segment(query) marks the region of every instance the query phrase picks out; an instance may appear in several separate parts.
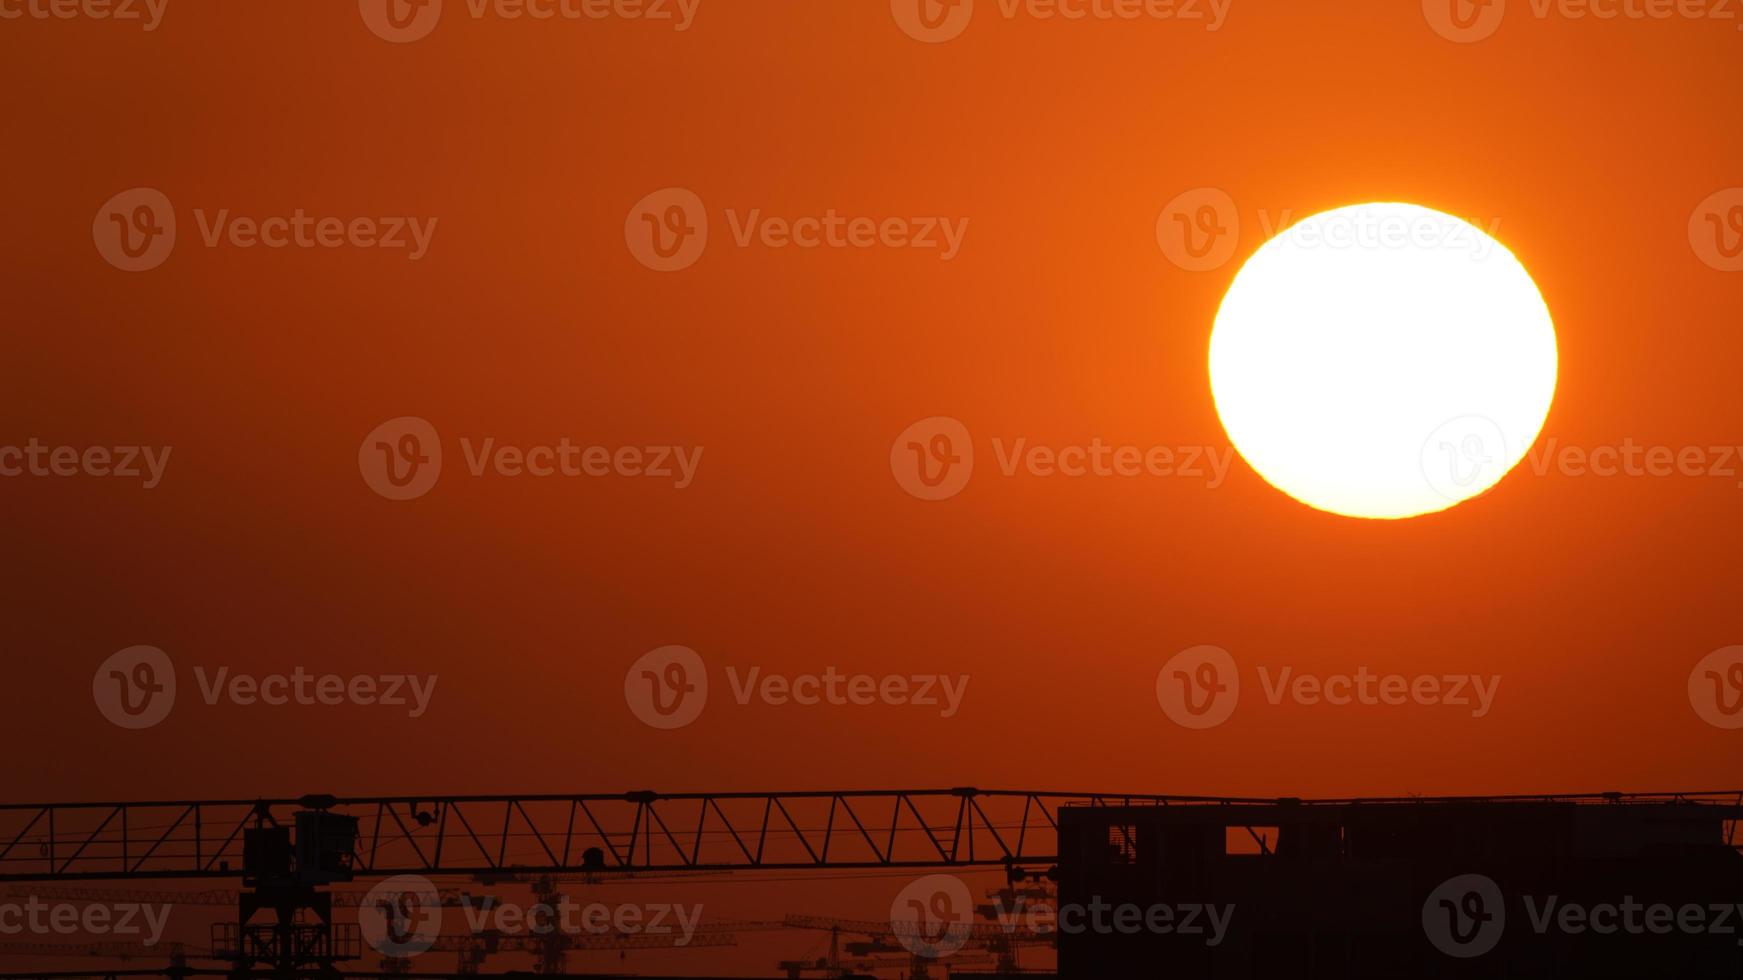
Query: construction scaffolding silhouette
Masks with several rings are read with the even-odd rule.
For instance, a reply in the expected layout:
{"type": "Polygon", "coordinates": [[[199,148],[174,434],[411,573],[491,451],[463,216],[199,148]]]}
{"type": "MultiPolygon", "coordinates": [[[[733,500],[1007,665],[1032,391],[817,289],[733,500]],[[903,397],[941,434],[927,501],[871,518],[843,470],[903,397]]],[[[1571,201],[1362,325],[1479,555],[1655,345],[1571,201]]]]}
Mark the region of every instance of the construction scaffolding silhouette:
{"type": "MultiPolygon", "coordinates": [[[[1022,946],[1056,947],[1061,978],[1095,980],[1163,969],[1176,976],[1353,978],[1522,975],[1583,980],[1637,975],[1648,963],[1674,964],[1680,980],[1743,976],[1743,949],[1717,932],[1609,939],[1515,928],[1490,956],[1468,959],[1435,937],[1436,888],[1479,876],[1510,897],[1543,895],[1592,904],[1612,899],[1743,909],[1743,855],[1738,837],[1743,792],[1315,800],[955,789],[830,792],[396,797],[42,804],[0,806],[0,883],[62,882],[52,894],[98,900],[157,893],[90,882],[233,878],[242,888],[189,892],[178,901],[232,906],[237,917],[214,928],[210,950],[180,950],[173,971],[193,976],[187,956],[207,953],[226,962],[229,977],[332,977],[363,955],[355,924],[336,921],[335,908],[364,908],[368,893],[335,885],[407,875],[531,883],[542,901],[556,901],[562,881],[596,883],[648,875],[705,875],[757,870],[1000,869],[1010,884],[991,896],[998,904],[1045,895],[1057,881],[1056,928],[963,925],[960,963],[1013,976],[1022,946]],[[1181,929],[1072,929],[1066,912],[1103,907],[1241,910],[1211,944],[1181,929]]],[[[723,923],[700,938],[702,947],[730,945],[735,928],[789,927],[831,932],[828,960],[783,962],[789,974],[895,968],[923,977],[928,964],[890,923],[806,915],[773,923],[723,923]],[[840,934],[861,937],[843,957],[840,934]]],[[[479,934],[431,944],[460,958],[462,973],[475,973],[489,953],[513,949],[534,954],[547,974],[561,971],[570,950],[659,947],[659,942],[479,934]]],[[[1475,907],[1481,888],[1442,898],[1456,942],[1471,942],[1501,910],[1475,907]]],[[[444,887],[431,902],[465,906],[490,899],[444,887]]],[[[410,976],[408,962],[384,962],[384,975],[410,976]]]]}

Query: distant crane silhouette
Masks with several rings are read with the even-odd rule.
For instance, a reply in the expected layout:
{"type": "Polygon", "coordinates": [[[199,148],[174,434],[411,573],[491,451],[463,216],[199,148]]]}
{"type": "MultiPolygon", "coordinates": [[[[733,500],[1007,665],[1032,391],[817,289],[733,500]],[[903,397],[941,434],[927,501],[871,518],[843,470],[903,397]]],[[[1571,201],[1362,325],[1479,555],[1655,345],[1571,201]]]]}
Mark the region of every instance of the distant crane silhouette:
{"type": "Polygon", "coordinates": [[[991,959],[1001,972],[1018,972],[1016,952],[1021,947],[1053,947],[1055,940],[1051,934],[1017,926],[985,922],[966,925],[960,931],[962,946],[947,957],[935,958],[901,945],[902,935],[891,922],[841,919],[809,915],[791,915],[782,920],[791,928],[829,931],[831,935],[831,958],[837,964],[849,968],[866,966],[865,961],[853,962],[852,957],[884,957],[878,968],[888,967],[894,962],[905,962],[912,980],[926,980],[935,968],[959,968],[971,960],[991,959]],[[867,937],[868,942],[847,944],[845,948],[850,960],[841,961],[838,937],[842,934],[867,937]],[[958,964],[958,957],[965,951],[968,955],[958,964]]]}

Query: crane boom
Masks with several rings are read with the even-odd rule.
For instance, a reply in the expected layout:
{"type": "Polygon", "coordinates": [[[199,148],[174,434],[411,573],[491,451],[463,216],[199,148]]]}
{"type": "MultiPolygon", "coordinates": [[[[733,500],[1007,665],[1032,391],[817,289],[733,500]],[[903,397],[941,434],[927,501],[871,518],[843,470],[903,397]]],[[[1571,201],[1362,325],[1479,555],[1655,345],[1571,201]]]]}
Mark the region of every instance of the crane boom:
{"type": "MultiPolygon", "coordinates": [[[[587,873],[903,868],[1042,867],[1055,863],[1057,817],[1064,807],[1201,806],[1276,806],[1276,799],[958,789],[726,793],[391,797],[309,796],[277,799],[0,805],[0,882],[167,879],[231,879],[245,877],[247,831],[289,826],[289,817],[313,811],[356,822],[355,849],[340,877],[379,878],[402,874],[475,876],[508,873],[587,873]]],[[[1526,799],[1621,805],[1674,800],[1737,806],[1743,795],[1727,793],[1488,797],[1490,801],[1526,799]]],[[[1362,801],[1401,806],[1434,801],[1410,798],[1362,801]]]]}
{"type": "Polygon", "coordinates": [[[640,793],[562,796],[341,798],[328,796],[253,800],[0,805],[0,882],[236,878],[244,875],[246,830],[279,826],[296,811],[319,811],[356,819],[359,830],[353,870],[358,877],[480,875],[508,872],[596,872],[995,866],[1050,863],[1059,807],[1188,802],[1189,797],[957,790],[686,794],[640,793]]]}

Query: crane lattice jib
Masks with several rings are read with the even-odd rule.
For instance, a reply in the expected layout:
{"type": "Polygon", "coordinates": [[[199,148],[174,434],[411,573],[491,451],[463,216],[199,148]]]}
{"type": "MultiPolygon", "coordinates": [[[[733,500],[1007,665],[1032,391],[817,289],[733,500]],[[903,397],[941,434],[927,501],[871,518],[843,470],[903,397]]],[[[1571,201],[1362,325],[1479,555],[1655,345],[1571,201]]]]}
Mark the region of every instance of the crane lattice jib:
{"type": "Polygon", "coordinates": [[[356,819],[358,833],[350,871],[357,878],[518,873],[788,870],[878,868],[1046,867],[1056,862],[1058,815],[1067,807],[1190,806],[1238,807],[1535,802],[1605,805],[1691,803],[1738,809],[1739,792],[1446,799],[1301,800],[958,789],[934,790],[812,791],[781,793],[728,793],[393,797],[348,798],[325,796],[254,800],[23,804],[0,805],[0,881],[183,879],[241,878],[244,870],[243,839],[250,828],[287,825],[297,811],[315,810],[356,819]]]}

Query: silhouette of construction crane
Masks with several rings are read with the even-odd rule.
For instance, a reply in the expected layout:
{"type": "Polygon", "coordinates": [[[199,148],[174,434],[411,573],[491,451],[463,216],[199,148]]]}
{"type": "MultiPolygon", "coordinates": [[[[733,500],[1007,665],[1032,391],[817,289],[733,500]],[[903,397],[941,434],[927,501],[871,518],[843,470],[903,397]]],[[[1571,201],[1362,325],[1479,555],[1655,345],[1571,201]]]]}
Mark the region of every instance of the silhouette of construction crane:
{"type": "MultiPolygon", "coordinates": [[[[161,905],[175,905],[191,907],[236,908],[243,892],[235,889],[208,889],[192,891],[156,889],[108,888],[85,886],[37,886],[27,888],[15,886],[7,892],[10,896],[68,903],[161,905]]],[[[456,908],[490,900],[491,896],[477,895],[465,890],[439,887],[437,891],[442,908],[456,908]]],[[[369,893],[365,889],[332,890],[333,907],[338,908],[357,908],[362,906],[369,893]]]]}
{"type": "MultiPolygon", "coordinates": [[[[452,954],[458,957],[458,973],[477,973],[489,955],[515,952],[529,954],[541,959],[535,973],[562,975],[563,958],[549,959],[551,947],[560,948],[563,953],[623,953],[642,950],[709,949],[737,945],[732,931],[718,927],[704,927],[688,938],[674,935],[586,934],[558,934],[553,937],[488,931],[474,935],[444,935],[432,941],[429,952],[452,954]]],[[[166,974],[186,969],[191,961],[216,961],[228,959],[222,951],[175,942],[103,941],[77,942],[0,942],[0,954],[49,958],[96,958],[121,961],[148,960],[167,963],[166,974]]],[[[409,972],[409,960],[386,960],[380,970],[386,974],[409,972]]]]}
{"type": "MultiPolygon", "coordinates": [[[[435,940],[428,952],[456,954],[460,973],[476,974],[493,953],[525,953],[537,958],[536,972],[554,975],[565,973],[566,955],[572,952],[628,952],[637,950],[711,948],[735,945],[735,933],[785,928],[778,922],[712,920],[695,923],[690,937],[619,933],[576,935],[513,934],[487,928],[468,935],[445,935],[435,940]]],[[[14,897],[66,903],[128,904],[236,908],[242,893],[232,889],[180,890],[39,885],[27,888],[15,885],[8,893],[14,897]]],[[[496,887],[508,884],[529,884],[537,903],[557,907],[565,898],[557,889],[562,884],[605,885],[676,881],[723,875],[727,872],[685,872],[537,875],[516,872],[478,877],[481,884],[496,887]]],[[[211,949],[168,943],[91,942],[79,944],[15,943],[0,950],[39,956],[86,956],[118,959],[171,957],[174,962],[218,958],[211,949]]],[[[441,908],[490,909],[500,898],[453,888],[436,889],[441,908]]],[[[363,908],[370,891],[353,889],[332,891],[334,907],[363,908]]],[[[383,973],[405,973],[410,960],[385,958],[379,966],[383,973]]]]}
{"type": "MultiPolygon", "coordinates": [[[[874,971],[899,970],[906,971],[912,967],[911,954],[887,955],[854,954],[851,947],[857,944],[849,944],[849,954],[844,956],[833,938],[826,958],[780,961],[776,966],[788,980],[799,980],[806,977],[816,977],[825,980],[853,980],[870,975],[874,971]]],[[[998,968],[997,957],[981,954],[969,954],[960,956],[953,956],[945,966],[947,972],[966,969],[998,968]]],[[[1001,975],[1009,971],[998,969],[1001,975]]]]}
{"type": "MultiPolygon", "coordinates": [[[[616,951],[622,953],[634,950],[707,948],[736,945],[736,933],[783,927],[778,923],[716,920],[696,922],[687,935],[632,933],[587,934],[567,932],[554,928],[528,933],[508,933],[488,927],[463,937],[443,937],[431,951],[458,953],[465,973],[478,973],[488,956],[500,952],[512,951],[532,954],[536,959],[535,972],[553,976],[565,973],[567,953],[585,951],[616,951]]],[[[533,875],[531,884],[536,906],[552,910],[560,908],[566,899],[559,886],[565,882],[585,881],[585,876],[533,875]]],[[[405,964],[404,959],[390,963],[405,964]]]]}
{"type": "Polygon", "coordinates": [[[1086,815],[1126,825],[1148,811],[1219,831],[1221,825],[1322,824],[1353,812],[1393,821],[1415,811],[1525,812],[1553,808],[1684,811],[1723,827],[1728,851],[1734,858],[1743,792],[1429,799],[1316,800],[957,789],[767,793],[386,797],[309,796],[259,800],[31,804],[0,806],[0,882],[65,882],[240,878],[236,920],[214,931],[213,951],[229,956],[231,977],[333,975],[339,963],[361,957],[356,927],[334,923],[337,894],[329,889],[361,878],[527,874],[578,875],[600,881],[617,874],[755,870],[1003,868],[1015,880],[1057,869],[1065,815],[1087,827],[1086,815]]]}
{"type": "Polygon", "coordinates": [[[934,968],[954,969],[967,965],[958,960],[959,954],[966,952],[964,959],[989,960],[999,967],[1000,972],[1016,972],[1019,968],[1015,951],[1023,947],[1053,947],[1055,939],[1051,934],[999,923],[977,922],[948,927],[954,950],[943,957],[904,945],[903,939],[914,940],[894,923],[791,914],[782,921],[790,928],[825,931],[831,933],[831,955],[837,958],[843,949],[849,957],[885,957],[884,966],[904,964],[913,980],[925,980],[934,968]],[[838,944],[842,934],[864,937],[866,941],[838,944]]]}
{"type": "Polygon", "coordinates": [[[0,941],[0,955],[52,958],[96,958],[124,961],[143,959],[168,962],[172,971],[185,966],[190,959],[213,959],[212,950],[173,942],[148,943],[133,941],[104,940],[81,942],[12,941],[0,941]]]}
{"type": "MultiPolygon", "coordinates": [[[[431,946],[430,952],[455,954],[458,958],[458,973],[478,974],[490,956],[505,953],[523,953],[535,957],[534,972],[546,975],[565,974],[568,953],[609,952],[623,954],[632,951],[722,948],[736,946],[733,933],[702,931],[688,938],[670,935],[594,935],[557,932],[546,934],[509,934],[487,931],[476,935],[443,936],[431,946]]],[[[383,973],[409,967],[409,959],[386,960],[382,965],[383,973]]]]}
{"type": "Polygon", "coordinates": [[[287,850],[296,841],[305,864],[323,855],[346,863],[319,873],[357,876],[652,872],[762,869],[975,867],[1051,862],[1057,812],[1066,806],[1214,803],[1216,798],[962,790],[773,793],[661,794],[650,792],[603,795],[421,798],[342,798],[322,795],[259,800],[0,805],[0,856],[0,881],[244,877],[251,835],[263,859],[277,830],[287,850]],[[315,838],[327,831],[349,838],[355,849],[341,854],[319,846],[315,838]],[[290,834],[294,820],[302,820],[308,833],[290,834]]]}

